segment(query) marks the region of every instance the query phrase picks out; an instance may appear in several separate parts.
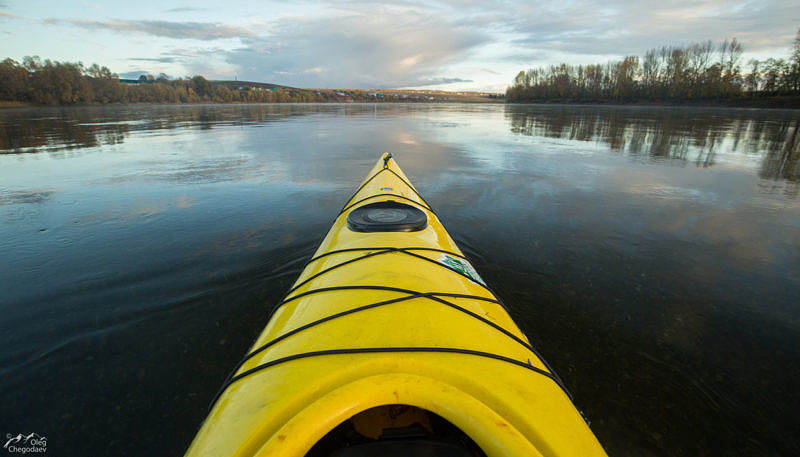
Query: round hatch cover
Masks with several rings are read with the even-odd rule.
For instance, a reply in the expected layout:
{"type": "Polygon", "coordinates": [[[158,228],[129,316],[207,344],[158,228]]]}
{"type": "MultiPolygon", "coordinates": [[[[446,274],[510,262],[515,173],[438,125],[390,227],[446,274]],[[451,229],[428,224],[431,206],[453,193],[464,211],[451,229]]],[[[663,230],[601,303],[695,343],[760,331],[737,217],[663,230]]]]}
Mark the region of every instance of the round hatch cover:
{"type": "Polygon", "coordinates": [[[406,232],[423,230],[427,225],[427,218],[424,212],[417,208],[409,205],[393,201],[383,201],[362,206],[348,213],[348,228],[354,231],[363,232],[406,232]]]}

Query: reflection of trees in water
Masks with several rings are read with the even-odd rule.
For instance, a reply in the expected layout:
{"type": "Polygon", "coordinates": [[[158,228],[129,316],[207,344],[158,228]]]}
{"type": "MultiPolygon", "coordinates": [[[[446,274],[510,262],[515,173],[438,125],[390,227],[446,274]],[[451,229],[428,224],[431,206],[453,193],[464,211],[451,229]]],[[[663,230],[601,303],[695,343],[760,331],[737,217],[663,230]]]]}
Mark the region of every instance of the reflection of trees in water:
{"type": "Polygon", "coordinates": [[[710,167],[716,163],[719,154],[736,151],[763,157],[759,175],[764,179],[786,180],[796,184],[800,179],[800,127],[797,114],[780,111],[761,112],[740,110],[622,107],[561,106],[507,106],[506,117],[511,123],[511,131],[517,134],[583,141],[597,141],[606,143],[611,150],[658,161],[675,161],[694,164],[699,167],[710,167]]]}
{"type": "Polygon", "coordinates": [[[759,176],[766,179],[791,181],[791,185],[783,190],[787,195],[796,196],[800,193],[800,121],[796,119],[786,119],[779,122],[773,122],[773,129],[763,129],[759,132],[763,141],[769,145],[764,155],[759,176]]]}
{"type": "Polygon", "coordinates": [[[0,153],[55,151],[119,144],[134,131],[170,129],[189,127],[207,129],[222,125],[247,125],[268,123],[289,117],[325,113],[340,115],[361,115],[374,112],[374,108],[363,105],[300,105],[278,104],[244,104],[240,105],[180,105],[152,106],[139,105],[108,107],[14,109],[0,111],[0,153]]]}
{"type": "Polygon", "coordinates": [[[121,143],[128,132],[128,124],[92,124],[92,117],[85,112],[77,111],[67,118],[58,110],[47,110],[43,112],[28,110],[10,110],[0,114],[0,153],[35,152],[40,150],[69,149],[89,147],[107,144],[114,144],[121,143]]]}

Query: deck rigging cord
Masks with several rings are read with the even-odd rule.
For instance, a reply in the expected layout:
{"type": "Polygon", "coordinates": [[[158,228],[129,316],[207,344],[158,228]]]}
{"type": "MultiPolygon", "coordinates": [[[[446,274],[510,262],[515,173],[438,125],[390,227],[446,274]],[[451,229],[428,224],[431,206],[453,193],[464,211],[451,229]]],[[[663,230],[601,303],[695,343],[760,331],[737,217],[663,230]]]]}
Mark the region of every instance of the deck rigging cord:
{"type": "MultiPolygon", "coordinates": [[[[249,351],[234,367],[209,405],[209,410],[232,383],[252,374],[283,363],[306,358],[342,354],[397,353],[447,353],[477,356],[508,363],[531,370],[554,381],[572,402],[573,398],[561,379],[535,348],[529,342],[494,322],[446,299],[468,299],[496,303],[508,313],[508,308],[484,282],[460,270],[414,251],[435,252],[452,256],[468,261],[464,255],[441,249],[426,247],[365,247],[334,250],[311,257],[304,268],[323,258],[334,255],[368,251],[362,255],[342,261],[315,273],[289,289],[282,300],[275,305],[269,314],[268,321],[286,304],[309,295],[341,290],[380,290],[407,294],[403,296],[366,304],[324,317],[292,329],[249,351]],[[262,363],[237,374],[247,361],[278,343],[303,331],[329,321],[372,309],[417,299],[435,302],[465,313],[509,337],[531,352],[546,369],[537,368],[531,363],[492,353],[463,348],[413,346],[348,348],[326,349],[293,354],[262,363]],[[486,290],[492,297],[434,291],[424,292],[387,286],[351,285],[318,288],[297,292],[303,287],[327,273],[360,261],[390,254],[408,255],[433,264],[464,277],[486,290]]],[[[364,181],[346,203],[337,216],[337,220],[347,211],[365,201],[381,197],[389,197],[407,200],[435,215],[431,207],[409,182],[387,166],[392,154],[386,154],[382,168],[364,181]],[[375,194],[351,203],[361,190],[376,177],[386,171],[392,173],[418,197],[422,203],[401,195],[390,193],[375,194]]],[[[576,407],[584,420],[588,421],[581,411],[576,407]]],[[[522,334],[518,326],[517,331],[522,334]]]]}
{"type": "Polygon", "coordinates": [[[390,248],[352,248],[332,251],[314,257],[308,261],[307,265],[323,257],[330,255],[365,250],[374,252],[339,263],[315,274],[290,289],[283,300],[274,306],[267,320],[272,318],[277,310],[287,303],[311,294],[339,290],[357,290],[362,289],[383,290],[407,293],[407,296],[368,304],[325,317],[292,330],[251,351],[240,360],[228,376],[209,406],[209,410],[230,384],[249,374],[268,368],[277,364],[301,358],[337,353],[391,352],[392,348],[362,348],[315,351],[304,353],[303,357],[289,356],[259,365],[236,376],[237,371],[252,357],[284,339],[306,329],[334,319],[358,312],[416,298],[427,298],[466,313],[510,337],[532,352],[547,369],[547,371],[536,368],[527,363],[495,354],[491,357],[485,352],[459,348],[430,348],[426,351],[413,351],[408,348],[399,348],[399,352],[438,352],[461,353],[486,356],[498,360],[505,361],[514,360],[518,365],[527,367],[553,380],[565,393],[572,402],[573,397],[560,378],[535,348],[506,329],[485,318],[437,296],[476,299],[496,303],[507,311],[506,307],[493,291],[486,285],[476,282],[463,272],[424,256],[410,253],[406,250],[420,250],[441,252],[467,259],[462,255],[439,249],[424,247],[390,248]],[[291,294],[314,279],[343,266],[372,257],[391,252],[399,252],[423,259],[449,271],[466,277],[487,290],[494,298],[443,292],[422,292],[385,286],[371,286],[365,285],[329,287],[305,291],[293,296],[291,294]],[[331,351],[353,351],[351,352],[329,352],[331,351]]]}

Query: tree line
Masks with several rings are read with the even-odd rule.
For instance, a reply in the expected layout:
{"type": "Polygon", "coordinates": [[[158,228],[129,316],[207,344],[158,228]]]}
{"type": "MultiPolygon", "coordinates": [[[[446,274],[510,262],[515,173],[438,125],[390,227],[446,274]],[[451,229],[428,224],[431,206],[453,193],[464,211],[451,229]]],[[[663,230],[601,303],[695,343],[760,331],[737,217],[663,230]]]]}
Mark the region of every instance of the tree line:
{"type": "Polygon", "coordinates": [[[21,63],[8,58],[0,63],[0,100],[45,105],[84,105],[118,103],[263,103],[349,101],[360,97],[366,99],[366,95],[333,91],[319,91],[280,87],[270,88],[242,86],[210,81],[200,75],[183,79],[169,79],[163,74],[156,78],[149,75],[139,80],[123,81],[106,67],[101,67],[96,64],[86,67],[81,63],[59,62],[26,56],[21,63]]]}
{"type": "Polygon", "coordinates": [[[757,97],[800,96],[800,29],[794,41],[791,56],[787,59],[750,60],[745,72],[742,68],[743,45],[734,38],[715,44],[711,41],[692,43],[687,46],[665,46],[647,51],[643,57],[633,56],[603,64],[577,65],[564,64],[533,68],[518,73],[506,93],[507,102],[581,101],[586,102],[708,101],[745,100],[757,97]]]}

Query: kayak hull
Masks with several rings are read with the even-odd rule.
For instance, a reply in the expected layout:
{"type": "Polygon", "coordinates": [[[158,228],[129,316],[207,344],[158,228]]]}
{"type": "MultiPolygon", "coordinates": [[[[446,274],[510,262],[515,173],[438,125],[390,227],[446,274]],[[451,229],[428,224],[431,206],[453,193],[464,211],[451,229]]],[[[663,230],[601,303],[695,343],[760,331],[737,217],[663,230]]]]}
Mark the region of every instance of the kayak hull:
{"type": "MultiPolygon", "coordinates": [[[[336,219],[333,226],[283,301],[277,305],[261,335],[230,377],[188,451],[188,456],[303,456],[328,433],[360,413],[387,405],[408,405],[435,414],[457,427],[489,456],[599,456],[606,455],[556,375],[549,368],[457,246],[426,201],[418,194],[391,156],[385,153],[336,219]],[[388,200],[423,211],[428,224],[413,231],[361,232],[348,227],[348,215],[359,208],[388,200]]],[[[376,218],[391,219],[394,213],[378,212],[376,218]]]]}

